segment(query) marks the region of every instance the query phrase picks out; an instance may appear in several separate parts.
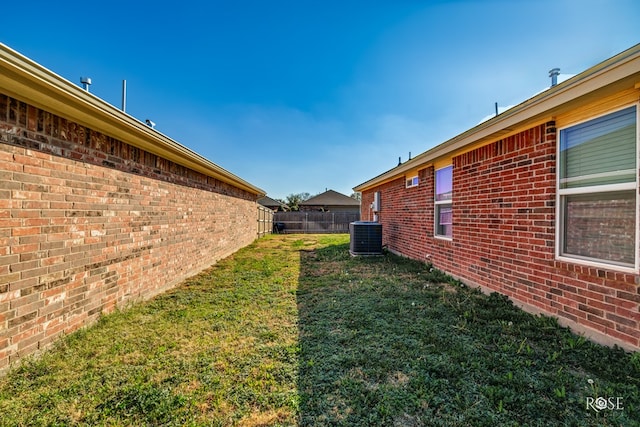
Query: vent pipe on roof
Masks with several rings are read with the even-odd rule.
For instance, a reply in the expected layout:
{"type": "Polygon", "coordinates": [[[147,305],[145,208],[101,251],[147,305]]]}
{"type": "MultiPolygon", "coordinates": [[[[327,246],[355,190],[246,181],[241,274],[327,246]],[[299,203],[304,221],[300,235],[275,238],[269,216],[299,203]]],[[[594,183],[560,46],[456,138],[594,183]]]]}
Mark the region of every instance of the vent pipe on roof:
{"type": "Polygon", "coordinates": [[[89,91],[89,87],[92,83],[91,78],[87,77],[80,77],[80,81],[83,86],[84,90],[86,90],[88,93],[89,91]]]}
{"type": "Polygon", "coordinates": [[[401,163],[401,158],[399,155],[398,162],[398,166],[400,166],[402,162],[401,163]]]}
{"type": "Polygon", "coordinates": [[[122,108],[121,108],[123,112],[126,112],[126,80],[123,80],[122,83],[122,108]]]}
{"type": "Polygon", "coordinates": [[[549,76],[551,79],[551,85],[552,87],[558,84],[557,80],[558,76],[560,73],[560,68],[554,68],[549,71],[549,76]]]}
{"type": "Polygon", "coordinates": [[[495,102],[495,116],[498,116],[499,112],[498,111],[498,102],[495,102]]]}

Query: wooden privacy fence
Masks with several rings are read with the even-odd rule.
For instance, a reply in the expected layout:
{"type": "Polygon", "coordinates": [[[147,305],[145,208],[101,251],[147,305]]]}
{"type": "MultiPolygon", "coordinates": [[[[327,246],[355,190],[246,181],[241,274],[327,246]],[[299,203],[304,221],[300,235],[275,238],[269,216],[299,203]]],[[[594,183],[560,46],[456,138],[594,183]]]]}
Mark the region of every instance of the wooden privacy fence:
{"type": "Polygon", "coordinates": [[[359,221],[360,217],[359,212],[274,212],[274,232],[283,233],[349,233],[349,224],[354,221],[359,221]]]}
{"type": "Polygon", "coordinates": [[[272,232],[273,228],[274,219],[274,213],[271,209],[261,206],[257,206],[257,215],[258,213],[257,226],[258,230],[257,231],[258,237],[261,237],[272,232]]]}

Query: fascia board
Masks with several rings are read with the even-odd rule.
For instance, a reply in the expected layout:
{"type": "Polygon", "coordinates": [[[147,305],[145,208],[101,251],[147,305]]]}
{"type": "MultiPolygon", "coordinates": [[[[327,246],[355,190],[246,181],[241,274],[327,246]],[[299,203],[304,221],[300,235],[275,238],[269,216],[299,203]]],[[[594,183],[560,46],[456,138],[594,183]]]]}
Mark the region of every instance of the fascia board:
{"type": "Polygon", "coordinates": [[[259,196],[265,195],[264,191],[242,179],[129,115],[45,68],[0,43],[0,90],[7,95],[115,138],[171,161],[259,196]]]}

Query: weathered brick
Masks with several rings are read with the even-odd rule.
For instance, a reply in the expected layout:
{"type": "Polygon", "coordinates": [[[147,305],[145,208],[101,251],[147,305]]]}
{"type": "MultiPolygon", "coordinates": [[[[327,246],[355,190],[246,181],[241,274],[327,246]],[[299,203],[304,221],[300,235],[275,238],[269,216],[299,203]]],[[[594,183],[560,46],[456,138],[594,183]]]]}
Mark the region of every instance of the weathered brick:
{"type": "MultiPolygon", "coordinates": [[[[18,272],[16,273],[10,273],[0,276],[0,285],[4,285],[13,282],[18,281],[20,278],[20,273],[18,272]]],[[[2,289],[0,286],[0,292],[2,292],[3,287],[2,289]]],[[[5,288],[4,292],[5,292],[9,289],[5,288]]]]}
{"type": "MultiPolygon", "coordinates": [[[[15,317],[12,319],[8,321],[8,327],[10,328],[18,326],[28,321],[35,319],[37,315],[37,311],[33,311],[28,313],[21,316],[15,317]]],[[[14,336],[12,339],[15,343],[19,339],[14,336]]]]}
{"type": "Polygon", "coordinates": [[[18,236],[35,235],[40,234],[42,228],[38,227],[13,227],[12,230],[12,235],[14,236],[18,236]]]}
{"type": "MultiPolygon", "coordinates": [[[[13,336],[4,349],[0,347],[0,368],[30,352],[48,345],[62,333],[70,332],[94,320],[100,315],[141,296],[149,296],[253,241],[255,237],[255,196],[129,145],[124,141],[117,141],[71,122],[15,101],[34,114],[44,114],[57,124],[54,131],[52,127],[30,122],[31,131],[14,144],[0,140],[0,197],[0,245],[0,291],[0,325],[5,325],[3,332],[13,336]]],[[[0,116],[0,126],[18,126],[14,122],[5,124],[0,116]]]]}
{"type": "Polygon", "coordinates": [[[26,354],[34,353],[39,347],[39,342],[44,336],[44,332],[38,331],[39,328],[34,328],[34,332],[29,331],[29,335],[19,335],[16,340],[17,342],[17,350],[26,354]]]}
{"type": "Polygon", "coordinates": [[[7,256],[0,256],[0,266],[3,265],[10,265],[19,262],[19,255],[9,255],[7,256]]]}
{"type": "MultiPolygon", "coordinates": [[[[39,257],[35,255],[39,248],[39,243],[34,243],[30,244],[13,245],[10,250],[14,254],[21,254],[20,262],[28,261],[31,259],[41,258],[42,256],[39,257]],[[31,255],[30,257],[24,257],[25,253],[31,255]]],[[[37,234],[33,236],[41,236],[37,234]]]]}
{"type": "Polygon", "coordinates": [[[21,271],[21,279],[23,280],[35,278],[37,281],[37,278],[47,273],[49,268],[43,267],[32,268],[24,267],[24,265],[28,265],[30,267],[33,265],[40,266],[39,260],[34,261],[29,261],[22,263],[16,264],[17,271],[21,271]]]}

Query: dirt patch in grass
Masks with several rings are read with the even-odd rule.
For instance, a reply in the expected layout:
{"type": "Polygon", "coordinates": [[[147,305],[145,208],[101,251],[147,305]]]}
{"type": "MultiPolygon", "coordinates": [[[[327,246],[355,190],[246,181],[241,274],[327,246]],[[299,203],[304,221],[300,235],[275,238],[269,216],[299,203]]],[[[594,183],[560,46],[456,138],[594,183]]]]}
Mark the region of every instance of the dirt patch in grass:
{"type": "Polygon", "coordinates": [[[282,425],[282,423],[287,421],[288,417],[288,414],[282,412],[270,410],[272,411],[260,412],[253,413],[246,417],[240,420],[238,424],[239,427],[262,427],[267,426],[282,425]]]}

